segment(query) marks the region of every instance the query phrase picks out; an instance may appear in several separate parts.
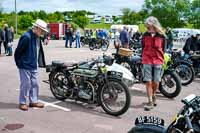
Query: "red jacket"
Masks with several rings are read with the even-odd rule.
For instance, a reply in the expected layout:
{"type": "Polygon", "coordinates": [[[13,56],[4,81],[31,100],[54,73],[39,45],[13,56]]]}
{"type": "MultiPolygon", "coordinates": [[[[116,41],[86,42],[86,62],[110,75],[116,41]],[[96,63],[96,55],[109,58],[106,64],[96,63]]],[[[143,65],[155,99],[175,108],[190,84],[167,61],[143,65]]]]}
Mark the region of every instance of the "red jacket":
{"type": "Polygon", "coordinates": [[[152,36],[151,33],[145,32],[147,33],[144,33],[142,40],[142,64],[145,64],[160,65],[164,63],[164,57],[165,41],[165,36],[158,33],[155,34],[155,36],[152,36]]]}

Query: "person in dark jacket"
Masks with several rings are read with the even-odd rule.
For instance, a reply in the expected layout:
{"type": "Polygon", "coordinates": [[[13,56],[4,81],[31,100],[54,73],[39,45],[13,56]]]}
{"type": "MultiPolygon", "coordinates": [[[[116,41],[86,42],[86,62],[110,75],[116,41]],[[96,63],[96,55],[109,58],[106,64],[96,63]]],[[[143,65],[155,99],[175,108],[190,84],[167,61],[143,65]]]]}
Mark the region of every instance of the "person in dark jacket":
{"type": "Polygon", "coordinates": [[[9,53],[5,56],[12,56],[12,51],[13,43],[12,43],[14,39],[14,34],[11,28],[7,28],[6,33],[5,34],[7,39],[5,40],[8,40],[7,45],[7,53],[9,53]]]}
{"type": "Polygon", "coordinates": [[[72,48],[73,36],[73,30],[70,26],[66,26],[65,33],[65,38],[66,42],[65,43],[65,47],[68,48],[68,40],[69,42],[70,48],[72,48]]]}
{"type": "Polygon", "coordinates": [[[0,56],[1,54],[1,45],[4,40],[4,33],[2,29],[0,29],[0,56]]]}
{"type": "Polygon", "coordinates": [[[195,50],[196,44],[198,41],[196,32],[193,32],[191,36],[192,37],[189,37],[186,41],[185,46],[184,44],[183,51],[186,53],[184,54],[188,54],[188,55],[193,53],[193,52],[197,50],[195,50]]]}
{"type": "Polygon", "coordinates": [[[143,74],[143,79],[146,83],[146,87],[148,99],[148,103],[144,106],[144,109],[148,111],[152,109],[153,109],[153,107],[157,105],[156,100],[156,92],[159,86],[159,82],[161,81],[162,71],[162,66],[164,62],[164,54],[166,41],[164,33],[162,30],[162,28],[157,18],[151,16],[146,19],[146,23],[147,32],[145,32],[142,38],[142,54],[143,74]]]}
{"type": "Polygon", "coordinates": [[[170,28],[168,26],[166,29],[167,43],[167,47],[165,47],[171,51],[173,46],[173,34],[170,28]]]}
{"type": "Polygon", "coordinates": [[[27,95],[29,98],[29,107],[33,107],[42,108],[44,107],[44,104],[38,102],[39,85],[38,84],[38,69],[37,71],[38,66],[41,67],[45,67],[45,61],[43,49],[42,44],[40,38],[41,35],[48,31],[47,28],[47,23],[42,20],[38,19],[37,19],[35,23],[33,23],[33,28],[28,30],[25,34],[20,37],[17,48],[16,48],[14,56],[16,65],[19,70],[20,78],[20,86],[19,105],[19,109],[24,110],[24,111],[28,110],[28,106],[26,100],[27,95]]]}
{"type": "Polygon", "coordinates": [[[125,48],[129,48],[129,36],[127,30],[127,29],[125,26],[124,28],[120,33],[120,37],[119,38],[121,42],[122,47],[125,48]]]}
{"type": "Polygon", "coordinates": [[[4,29],[3,27],[4,33],[4,41],[3,45],[4,43],[5,54],[9,53],[8,52],[8,44],[10,41],[10,37],[8,24],[4,24],[4,29]]]}

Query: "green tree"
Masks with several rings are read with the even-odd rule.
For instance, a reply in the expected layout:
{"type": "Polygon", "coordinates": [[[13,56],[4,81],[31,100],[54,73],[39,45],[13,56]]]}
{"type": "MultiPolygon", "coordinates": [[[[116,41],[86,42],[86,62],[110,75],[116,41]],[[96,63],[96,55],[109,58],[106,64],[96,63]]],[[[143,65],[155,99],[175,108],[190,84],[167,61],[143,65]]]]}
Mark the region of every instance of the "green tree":
{"type": "Polygon", "coordinates": [[[83,29],[89,24],[89,20],[86,15],[86,12],[84,11],[75,11],[77,12],[73,13],[72,17],[72,21],[76,24],[81,28],[83,29]]]}
{"type": "Polygon", "coordinates": [[[48,14],[47,18],[49,22],[57,22],[57,16],[53,13],[49,13],[51,14],[48,14]]]}
{"type": "Polygon", "coordinates": [[[1,4],[1,1],[0,4],[0,27],[2,27],[3,23],[2,24],[3,20],[3,8],[1,4]]]}
{"type": "Polygon", "coordinates": [[[37,18],[44,20],[47,20],[47,15],[45,11],[41,10],[37,13],[37,18]]]}
{"type": "Polygon", "coordinates": [[[122,8],[123,17],[122,15],[122,20],[123,24],[133,24],[134,25],[135,24],[139,24],[142,20],[142,18],[141,13],[143,12],[139,12],[131,11],[132,10],[128,8],[124,8],[123,10],[122,8]]]}
{"type": "Polygon", "coordinates": [[[12,13],[6,17],[6,20],[5,20],[8,25],[8,26],[12,26],[15,27],[15,18],[16,18],[14,13],[12,13]]]}
{"type": "Polygon", "coordinates": [[[193,0],[191,4],[191,11],[190,9],[191,12],[189,14],[189,21],[192,25],[193,23],[194,28],[200,28],[200,1],[198,0],[193,0]]]}
{"type": "Polygon", "coordinates": [[[19,17],[19,28],[22,30],[24,30],[30,27],[31,26],[32,26],[33,19],[32,18],[30,15],[23,15],[19,17]]]}
{"type": "Polygon", "coordinates": [[[123,8],[122,11],[123,14],[122,19],[123,24],[131,24],[130,15],[131,17],[131,9],[129,8],[123,8]]]}
{"type": "Polygon", "coordinates": [[[190,0],[145,0],[145,3],[142,9],[147,11],[149,15],[152,15],[158,18],[164,28],[165,27],[169,26],[172,27],[183,27],[187,22],[187,14],[189,11],[190,4],[190,0]]]}

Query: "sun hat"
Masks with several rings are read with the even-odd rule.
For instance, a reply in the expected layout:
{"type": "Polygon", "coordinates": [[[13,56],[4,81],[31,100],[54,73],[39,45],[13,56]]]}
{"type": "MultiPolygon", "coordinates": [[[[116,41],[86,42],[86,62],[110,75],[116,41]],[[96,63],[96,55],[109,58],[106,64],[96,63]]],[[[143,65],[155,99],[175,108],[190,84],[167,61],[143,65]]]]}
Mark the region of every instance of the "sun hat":
{"type": "Polygon", "coordinates": [[[43,30],[43,31],[48,32],[47,25],[47,23],[40,19],[37,19],[35,23],[33,23],[33,25],[43,30]]]}

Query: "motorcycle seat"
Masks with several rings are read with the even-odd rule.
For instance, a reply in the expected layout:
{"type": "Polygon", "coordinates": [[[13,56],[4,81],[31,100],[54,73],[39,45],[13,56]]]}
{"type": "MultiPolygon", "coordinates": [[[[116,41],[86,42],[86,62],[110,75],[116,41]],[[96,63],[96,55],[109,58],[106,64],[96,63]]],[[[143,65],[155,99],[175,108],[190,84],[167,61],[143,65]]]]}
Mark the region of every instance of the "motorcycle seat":
{"type": "Polygon", "coordinates": [[[78,65],[78,63],[68,62],[54,61],[52,61],[52,65],[54,66],[63,67],[74,67],[78,65]]]}
{"type": "Polygon", "coordinates": [[[52,65],[55,66],[63,66],[64,64],[64,62],[59,61],[55,60],[57,61],[52,61],[52,65]]]}

